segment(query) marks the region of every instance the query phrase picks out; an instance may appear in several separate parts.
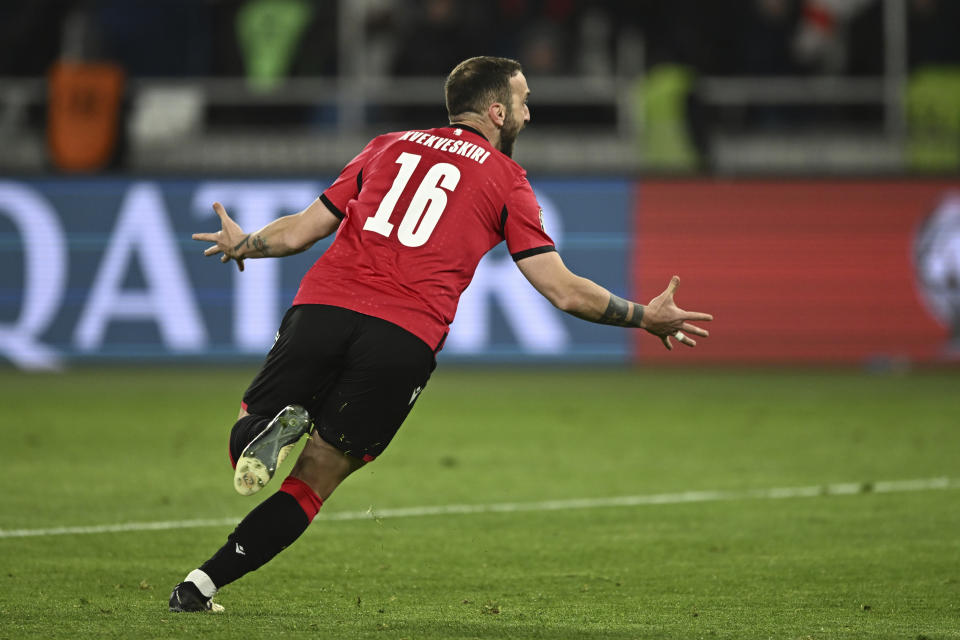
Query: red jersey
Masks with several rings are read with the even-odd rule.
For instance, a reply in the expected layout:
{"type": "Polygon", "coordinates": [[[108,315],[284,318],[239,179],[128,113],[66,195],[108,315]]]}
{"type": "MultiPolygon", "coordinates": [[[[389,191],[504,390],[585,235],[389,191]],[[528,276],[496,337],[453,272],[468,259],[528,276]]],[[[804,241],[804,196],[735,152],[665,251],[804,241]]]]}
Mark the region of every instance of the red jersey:
{"type": "Polygon", "coordinates": [[[482,256],[504,239],[514,260],[556,249],[543,228],[541,210],[521,166],[494,148],[478,131],[459,125],[426,130],[393,132],[375,138],[343,170],[335,182],[320,196],[326,207],[343,219],[333,243],[304,276],[293,304],[328,304],[387,320],[413,333],[435,350],[440,348],[455,314],[460,295],[468,285],[482,256]]]}

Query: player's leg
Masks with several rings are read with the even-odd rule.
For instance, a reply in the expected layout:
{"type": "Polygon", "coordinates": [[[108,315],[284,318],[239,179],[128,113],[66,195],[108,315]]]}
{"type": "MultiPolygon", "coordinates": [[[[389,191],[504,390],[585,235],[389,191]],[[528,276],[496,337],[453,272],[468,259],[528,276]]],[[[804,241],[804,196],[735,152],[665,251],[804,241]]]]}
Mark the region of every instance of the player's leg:
{"type": "Polygon", "coordinates": [[[347,363],[339,379],[321,406],[312,410],[315,428],[322,439],[347,454],[367,462],[376,458],[384,451],[411,410],[425,387],[436,364],[434,351],[417,337],[394,324],[364,315],[363,329],[350,344],[347,363]]]}
{"type": "Polygon", "coordinates": [[[307,486],[320,499],[319,504],[327,500],[340,483],[349,475],[364,465],[364,461],[344,453],[322,439],[315,430],[311,434],[285,482],[293,479],[307,486]]]}
{"type": "Polygon", "coordinates": [[[292,543],[306,530],[324,502],[347,476],[364,464],[361,460],[348,456],[322,440],[313,431],[290,475],[284,481],[278,491],[248,514],[228,537],[226,544],[196,570],[187,576],[186,582],[193,582],[207,601],[222,587],[259,568],[292,543]]]}
{"type": "MultiPolygon", "coordinates": [[[[259,373],[246,391],[240,416],[231,433],[230,456],[239,470],[249,460],[273,467],[263,481],[268,480],[280,457],[280,452],[309,430],[309,417],[302,405],[314,404],[325,395],[336,378],[347,347],[345,341],[354,332],[358,314],[337,308],[308,305],[291,309],[285,316],[276,342],[259,373]]],[[[288,478],[276,493],[251,512],[228,538],[228,542],[207,563],[190,573],[171,593],[170,608],[174,611],[193,611],[212,610],[211,598],[218,588],[266,562],[300,535],[307,527],[322,503],[322,499],[309,486],[295,478],[288,478]]],[[[331,478],[326,482],[334,486],[361,464],[345,464],[342,459],[326,463],[331,478]]],[[[313,451],[314,447],[308,443],[306,450],[313,451]]]]}
{"type": "Polygon", "coordinates": [[[181,584],[201,594],[196,598],[208,603],[218,589],[263,565],[304,532],[324,502],[348,475],[383,451],[409,412],[425,385],[435,364],[431,350],[415,337],[394,325],[364,316],[363,327],[351,344],[340,378],[326,398],[315,407],[316,426],[290,475],[275,494],[252,511],[238,526],[221,549],[181,584]]]}
{"type": "Polygon", "coordinates": [[[291,472],[277,493],[251,512],[230,536],[227,543],[199,569],[217,589],[264,564],[303,533],[322,505],[347,476],[382,453],[406,417],[425,386],[435,365],[434,354],[425,343],[396,325],[355,313],[358,323],[348,343],[337,381],[310,409],[314,422],[314,429],[291,472]]]}
{"type": "Polygon", "coordinates": [[[229,446],[230,461],[235,470],[234,488],[244,496],[258,491],[272,478],[277,466],[300,438],[310,430],[310,419],[305,408],[317,402],[337,379],[347,341],[356,324],[356,314],[339,308],[316,305],[305,305],[291,308],[284,317],[275,342],[262,367],[244,394],[239,417],[231,431],[229,446]]]}
{"type": "Polygon", "coordinates": [[[199,569],[217,589],[266,563],[303,533],[324,503],[347,476],[382,453],[406,417],[425,386],[435,365],[434,354],[421,340],[395,325],[378,319],[357,314],[358,324],[348,344],[338,380],[320,401],[310,407],[315,421],[315,427],[290,474],[284,481],[279,491],[249,514],[229,537],[227,543],[199,569]]]}

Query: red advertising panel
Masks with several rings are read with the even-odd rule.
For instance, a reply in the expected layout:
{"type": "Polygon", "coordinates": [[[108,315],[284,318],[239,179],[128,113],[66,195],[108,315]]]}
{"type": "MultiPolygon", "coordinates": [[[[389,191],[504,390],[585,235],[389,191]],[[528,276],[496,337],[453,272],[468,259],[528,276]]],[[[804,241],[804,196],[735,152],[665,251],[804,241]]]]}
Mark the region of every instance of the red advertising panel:
{"type": "Polygon", "coordinates": [[[637,334],[633,351],[640,362],[810,362],[860,363],[886,358],[928,362],[960,362],[960,181],[708,181],[645,181],[639,187],[635,216],[635,252],[631,263],[635,299],[646,301],[660,293],[674,272],[682,277],[676,300],[682,308],[713,313],[716,319],[708,325],[712,335],[693,350],[679,346],[669,353],[651,336],[637,334]]]}

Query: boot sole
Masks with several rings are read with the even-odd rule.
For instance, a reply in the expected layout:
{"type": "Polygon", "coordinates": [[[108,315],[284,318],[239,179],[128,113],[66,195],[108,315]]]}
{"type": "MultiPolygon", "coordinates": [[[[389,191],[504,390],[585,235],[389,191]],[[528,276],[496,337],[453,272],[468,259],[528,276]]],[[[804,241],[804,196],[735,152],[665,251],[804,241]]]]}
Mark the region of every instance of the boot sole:
{"type": "Polygon", "coordinates": [[[272,479],[277,467],[287,456],[299,440],[310,428],[309,416],[303,408],[291,405],[285,408],[270,422],[266,428],[247,445],[237,462],[234,479],[234,488],[242,495],[249,496],[259,491],[272,479]]]}

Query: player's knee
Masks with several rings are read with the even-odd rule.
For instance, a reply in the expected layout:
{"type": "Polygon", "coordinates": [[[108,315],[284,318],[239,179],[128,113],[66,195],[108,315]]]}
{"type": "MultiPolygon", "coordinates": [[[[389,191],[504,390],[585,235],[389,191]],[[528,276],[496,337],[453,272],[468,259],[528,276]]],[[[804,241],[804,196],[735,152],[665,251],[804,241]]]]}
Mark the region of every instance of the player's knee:
{"type": "Polygon", "coordinates": [[[290,475],[307,483],[324,501],[341,481],[358,468],[363,465],[362,461],[347,455],[330,444],[326,442],[314,430],[307,441],[290,475]]]}
{"type": "Polygon", "coordinates": [[[307,463],[323,467],[333,472],[350,472],[354,466],[352,458],[324,440],[314,431],[310,435],[299,458],[307,463]]]}

